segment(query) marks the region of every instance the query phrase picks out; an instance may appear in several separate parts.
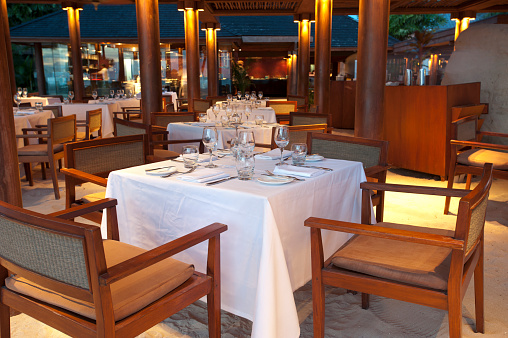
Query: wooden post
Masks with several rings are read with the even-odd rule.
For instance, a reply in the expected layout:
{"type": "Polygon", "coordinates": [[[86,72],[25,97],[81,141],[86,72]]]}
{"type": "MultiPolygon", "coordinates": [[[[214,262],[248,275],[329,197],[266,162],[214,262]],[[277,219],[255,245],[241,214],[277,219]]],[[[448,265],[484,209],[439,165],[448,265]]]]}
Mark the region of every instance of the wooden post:
{"type": "Polygon", "coordinates": [[[84,96],[84,92],[83,69],[82,64],[81,45],[79,27],[79,11],[83,8],[79,8],[75,5],[63,8],[67,10],[68,20],[68,24],[70,40],[72,63],[73,89],[76,101],[82,101],[84,96]]]}
{"type": "MultiPolygon", "coordinates": [[[[0,125],[3,129],[0,135],[0,200],[4,201],[11,204],[22,207],[22,199],[17,151],[17,144],[15,136],[15,131],[13,111],[13,94],[8,90],[2,90],[0,93],[0,125]]],[[[0,38],[0,88],[11,88],[11,83],[9,70],[8,51],[6,39],[0,38]]],[[[0,13],[0,37],[6,37],[5,27],[5,23],[8,19],[6,12],[2,10],[0,13]]]]}
{"type": "Polygon", "coordinates": [[[208,96],[218,96],[218,84],[217,59],[218,61],[216,31],[220,29],[220,24],[216,23],[203,23],[201,29],[206,31],[206,39],[207,61],[208,83],[208,96]]]}
{"type": "Polygon", "coordinates": [[[125,82],[125,69],[124,62],[123,47],[121,46],[118,48],[119,52],[119,75],[118,80],[121,84],[124,80],[125,82]]]}
{"type": "Polygon", "coordinates": [[[315,0],[316,8],[315,12],[316,18],[315,37],[315,90],[314,92],[315,102],[319,107],[319,112],[325,114],[330,114],[329,96],[330,92],[330,73],[331,51],[331,28],[332,18],[333,0],[315,0]]]}
{"type": "Polygon", "coordinates": [[[150,124],[150,116],[152,112],[162,112],[162,94],[161,71],[160,37],[159,26],[159,21],[158,0],[136,0],[136,8],[139,48],[140,71],[142,107],[143,124],[150,124]]]}
{"type": "MultiPolygon", "coordinates": [[[[8,73],[10,80],[10,89],[12,97],[17,91],[16,86],[14,65],[13,62],[12,48],[10,36],[8,17],[8,12],[7,7],[6,0],[1,0],[1,8],[2,16],[7,19],[3,20],[3,32],[2,36],[4,37],[5,41],[6,55],[7,57],[8,73]]],[[[6,86],[2,88],[7,88],[6,86]]]]}
{"type": "Polygon", "coordinates": [[[461,11],[463,12],[456,13],[452,13],[450,19],[456,22],[455,33],[454,41],[456,41],[459,35],[465,30],[469,27],[470,20],[475,20],[476,18],[476,12],[472,11],[461,11]]]}
{"type": "Polygon", "coordinates": [[[186,58],[187,83],[188,112],[194,112],[193,99],[200,99],[200,86],[199,51],[199,17],[198,12],[203,9],[203,4],[199,1],[179,1],[178,6],[178,10],[184,11],[185,38],[186,58]]]}
{"type": "Polygon", "coordinates": [[[309,86],[310,58],[310,40],[311,24],[311,20],[313,20],[313,15],[309,14],[305,14],[295,15],[295,20],[298,21],[299,26],[298,47],[298,60],[297,64],[298,70],[298,82],[297,95],[302,96],[308,96],[309,86]]]}
{"type": "Polygon", "coordinates": [[[286,60],[287,67],[286,65],[287,71],[287,83],[286,88],[287,86],[286,93],[287,95],[291,95],[291,87],[293,74],[292,70],[293,66],[293,61],[292,54],[290,54],[286,60]]]}
{"type": "Polygon", "coordinates": [[[355,129],[355,136],[376,139],[383,139],[384,93],[385,89],[388,31],[389,9],[389,0],[360,0],[359,9],[358,50],[356,94],[355,129]]]}
{"type": "Polygon", "coordinates": [[[37,81],[38,93],[41,95],[45,95],[46,93],[45,75],[43,61],[42,47],[41,43],[34,43],[34,55],[37,77],[37,81]]]}
{"type": "Polygon", "coordinates": [[[291,60],[291,80],[290,82],[288,78],[289,86],[288,95],[297,95],[298,74],[298,65],[297,52],[292,52],[292,55],[290,56],[291,60]]]}

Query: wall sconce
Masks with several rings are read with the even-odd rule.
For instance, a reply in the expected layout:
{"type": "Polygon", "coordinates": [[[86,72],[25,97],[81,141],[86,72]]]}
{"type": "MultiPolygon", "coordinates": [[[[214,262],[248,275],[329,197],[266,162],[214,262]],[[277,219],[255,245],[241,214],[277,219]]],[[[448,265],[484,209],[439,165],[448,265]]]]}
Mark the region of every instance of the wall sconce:
{"type": "Polygon", "coordinates": [[[221,27],[220,23],[210,22],[205,22],[201,24],[201,28],[199,28],[203,31],[207,31],[205,30],[212,29],[217,30],[217,31],[221,29],[221,27]]]}
{"type": "Polygon", "coordinates": [[[295,23],[302,22],[310,21],[311,22],[315,22],[315,14],[313,13],[302,13],[300,14],[295,14],[294,17],[294,21],[295,23]]]}
{"type": "Polygon", "coordinates": [[[193,10],[204,11],[204,3],[203,1],[195,0],[178,0],[177,6],[178,11],[193,10]]]}

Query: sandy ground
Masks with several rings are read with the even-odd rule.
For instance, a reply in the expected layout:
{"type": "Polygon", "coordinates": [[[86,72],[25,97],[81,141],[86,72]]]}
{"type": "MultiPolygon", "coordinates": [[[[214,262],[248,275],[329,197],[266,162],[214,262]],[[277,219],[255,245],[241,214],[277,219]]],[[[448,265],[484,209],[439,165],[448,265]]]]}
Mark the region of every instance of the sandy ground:
{"type": "MultiPolygon", "coordinates": [[[[375,296],[371,296],[371,302],[369,310],[362,310],[360,304],[360,295],[347,294],[344,289],[328,288],[326,292],[326,336],[334,337],[448,337],[448,314],[444,311],[375,296]]],[[[508,245],[508,181],[495,180],[490,194],[485,231],[486,236],[485,259],[485,303],[486,335],[474,333],[474,310],[473,281],[470,285],[463,302],[463,337],[493,337],[508,336],[508,304],[505,293],[508,289],[508,245]]],[[[454,227],[456,218],[453,214],[443,215],[444,198],[441,197],[388,193],[386,197],[385,214],[385,221],[451,229],[454,227]]],[[[207,337],[207,325],[206,304],[199,301],[138,336],[141,337],[207,337]]],[[[50,179],[43,182],[40,178],[40,171],[35,170],[36,181],[34,187],[30,187],[22,180],[24,206],[29,209],[44,213],[60,210],[64,208],[64,187],[63,176],[60,176],[60,188],[62,199],[55,202],[50,179]]],[[[11,331],[13,337],[67,337],[61,333],[23,314],[11,317],[11,331]]],[[[311,284],[308,283],[294,293],[301,325],[301,337],[313,337],[311,284]]],[[[398,169],[390,170],[387,181],[393,183],[444,187],[445,183],[432,176],[398,169]]],[[[245,319],[223,311],[222,316],[222,337],[248,337],[251,330],[251,323],[245,319]]],[[[80,190],[90,192],[99,190],[92,185],[84,185],[80,190]]],[[[451,211],[456,212],[458,199],[453,199],[451,211]]],[[[462,189],[465,185],[459,183],[454,186],[462,189]]]]}

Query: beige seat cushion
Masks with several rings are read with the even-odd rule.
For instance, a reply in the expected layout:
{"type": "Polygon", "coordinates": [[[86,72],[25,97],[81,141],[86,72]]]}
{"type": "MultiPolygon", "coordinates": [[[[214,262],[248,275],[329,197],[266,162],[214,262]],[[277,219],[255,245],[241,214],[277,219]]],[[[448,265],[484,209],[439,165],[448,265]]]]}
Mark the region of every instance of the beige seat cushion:
{"type": "MultiPolygon", "coordinates": [[[[184,263],[171,258],[168,258],[162,261],[117,282],[111,284],[111,291],[115,321],[120,320],[140,310],[179,286],[192,276],[194,269],[193,265],[184,263]]],[[[6,279],[6,287],[12,290],[32,297],[79,314],[92,319],[97,318],[93,304],[66,296],[55,291],[44,288],[23,278],[14,276],[6,279]]],[[[107,267],[110,267],[136,256],[146,251],[146,250],[121,242],[110,240],[103,240],[107,267]]]]}
{"type": "Polygon", "coordinates": [[[90,203],[98,201],[106,198],[105,195],[105,191],[101,192],[99,192],[91,194],[86,195],[81,198],[81,200],[85,203],[90,203]]]}
{"type": "MultiPolygon", "coordinates": [[[[47,148],[48,150],[48,148],[47,144],[36,144],[32,145],[28,145],[18,149],[18,156],[43,156],[48,154],[47,148]]],[[[57,144],[53,145],[53,152],[55,153],[63,151],[63,144],[57,144]]]]}
{"type": "Polygon", "coordinates": [[[500,151],[491,150],[485,149],[471,149],[461,153],[457,157],[457,162],[466,165],[474,166],[483,167],[485,163],[492,163],[494,168],[498,170],[508,170],[508,153],[500,151]]]}
{"type": "Polygon", "coordinates": [[[154,149],[154,156],[158,158],[160,158],[169,159],[178,157],[180,154],[176,152],[168,150],[162,149],[154,149]]]}
{"type": "MultiPolygon", "coordinates": [[[[413,284],[440,290],[446,290],[452,249],[379,238],[363,235],[355,235],[346,243],[340,249],[333,257],[332,262],[337,267],[387,279],[413,284]]],[[[447,230],[417,227],[388,223],[378,223],[377,226],[430,233],[449,236],[453,236],[455,232],[447,230]]]]}
{"type": "Polygon", "coordinates": [[[79,140],[84,140],[86,136],[86,132],[77,132],[77,134],[76,139],[79,140]]]}

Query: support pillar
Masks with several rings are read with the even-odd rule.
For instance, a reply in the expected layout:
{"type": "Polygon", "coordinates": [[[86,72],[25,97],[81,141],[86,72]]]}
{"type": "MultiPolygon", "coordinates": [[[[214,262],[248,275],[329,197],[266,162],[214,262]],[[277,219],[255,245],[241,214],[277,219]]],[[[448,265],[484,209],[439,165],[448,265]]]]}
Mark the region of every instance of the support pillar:
{"type": "Polygon", "coordinates": [[[185,1],[178,1],[178,10],[183,11],[184,13],[185,37],[186,58],[187,80],[187,86],[188,110],[193,113],[194,110],[193,100],[200,98],[200,85],[199,52],[199,16],[198,12],[203,10],[204,4],[200,1],[185,0],[185,1]]]}
{"type": "Polygon", "coordinates": [[[308,13],[306,14],[300,14],[294,16],[295,21],[297,21],[299,25],[298,46],[298,63],[297,61],[298,74],[297,95],[302,96],[308,96],[309,92],[309,83],[310,61],[310,44],[311,20],[314,20],[313,14],[308,13]]]}
{"type": "MultiPolygon", "coordinates": [[[[0,125],[3,129],[0,135],[0,200],[17,206],[22,207],[22,199],[20,179],[15,132],[13,109],[13,94],[8,90],[2,90],[0,93],[0,125]]],[[[11,88],[11,82],[9,70],[8,51],[6,39],[2,38],[6,36],[5,27],[9,27],[4,24],[9,20],[3,9],[0,13],[0,88],[11,88]]],[[[5,1],[2,0],[2,8],[5,1]]]]}
{"type": "Polygon", "coordinates": [[[333,3],[333,0],[315,0],[316,7],[315,13],[316,17],[315,38],[315,91],[314,89],[315,104],[319,106],[319,112],[325,114],[330,114],[329,96],[330,92],[330,73],[331,51],[331,30],[333,3]]]}
{"type": "MultiPolygon", "coordinates": [[[[14,65],[13,62],[12,48],[10,36],[9,25],[8,19],[4,19],[3,22],[3,33],[2,35],[5,41],[5,47],[7,59],[6,61],[8,66],[8,73],[10,81],[10,90],[12,97],[17,91],[16,86],[14,65]]],[[[8,18],[8,13],[7,7],[6,0],[1,0],[1,10],[3,18],[8,18]]],[[[8,88],[7,86],[2,88],[8,88]]]]}
{"type": "Polygon", "coordinates": [[[139,49],[140,73],[142,104],[142,116],[144,124],[150,124],[150,117],[152,112],[162,112],[162,94],[161,71],[160,37],[159,26],[159,21],[158,0],[136,0],[136,9],[139,49]]]}
{"type": "Polygon", "coordinates": [[[121,83],[125,81],[125,71],[124,60],[123,47],[121,46],[117,49],[119,49],[119,74],[118,81],[121,83]]]}
{"type": "Polygon", "coordinates": [[[79,11],[83,9],[74,4],[63,7],[67,5],[62,4],[63,9],[67,11],[71,51],[73,84],[73,89],[76,101],[82,101],[84,96],[84,88],[83,73],[81,49],[80,31],[79,22],[79,11]]]}
{"type": "Polygon", "coordinates": [[[37,77],[37,86],[39,95],[46,95],[46,90],[45,75],[43,61],[42,47],[41,43],[34,43],[34,55],[37,77]]]}
{"type": "Polygon", "coordinates": [[[288,71],[287,88],[287,95],[297,95],[298,71],[297,62],[298,64],[297,54],[294,50],[292,53],[291,51],[288,57],[288,68],[287,73],[288,71]]]}
{"type": "Polygon", "coordinates": [[[437,75],[439,63],[439,59],[438,54],[433,54],[430,56],[429,69],[429,85],[437,85],[437,75]]]}
{"type": "Polygon", "coordinates": [[[217,30],[220,30],[220,24],[216,23],[202,23],[201,29],[206,31],[206,39],[207,61],[208,85],[208,96],[218,96],[218,71],[217,73],[218,65],[217,67],[218,59],[218,53],[216,33],[217,30]]]}
{"type": "Polygon", "coordinates": [[[360,0],[359,9],[358,50],[356,96],[355,127],[355,136],[376,139],[383,139],[384,101],[384,96],[386,77],[387,45],[388,37],[389,7],[389,0],[360,0]]]}
{"type": "Polygon", "coordinates": [[[470,21],[471,20],[475,20],[476,16],[476,13],[471,11],[464,11],[462,12],[456,13],[452,13],[451,16],[451,20],[455,21],[456,23],[455,34],[454,41],[456,41],[459,35],[465,30],[469,27],[470,21]]]}

